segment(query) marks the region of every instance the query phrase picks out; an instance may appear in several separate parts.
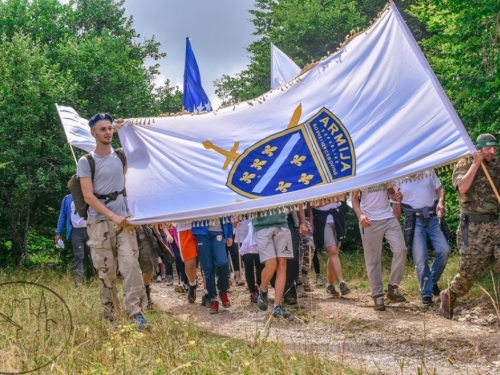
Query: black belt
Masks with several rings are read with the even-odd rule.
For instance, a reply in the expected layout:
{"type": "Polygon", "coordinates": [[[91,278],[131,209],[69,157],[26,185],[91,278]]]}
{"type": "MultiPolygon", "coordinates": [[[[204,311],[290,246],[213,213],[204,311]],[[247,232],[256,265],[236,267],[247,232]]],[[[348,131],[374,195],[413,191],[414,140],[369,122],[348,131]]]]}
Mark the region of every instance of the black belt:
{"type": "Polygon", "coordinates": [[[491,222],[497,220],[498,220],[498,215],[488,214],[476,214],[466,213],[466,214],[468,217],[469,222],[491,222]]]}

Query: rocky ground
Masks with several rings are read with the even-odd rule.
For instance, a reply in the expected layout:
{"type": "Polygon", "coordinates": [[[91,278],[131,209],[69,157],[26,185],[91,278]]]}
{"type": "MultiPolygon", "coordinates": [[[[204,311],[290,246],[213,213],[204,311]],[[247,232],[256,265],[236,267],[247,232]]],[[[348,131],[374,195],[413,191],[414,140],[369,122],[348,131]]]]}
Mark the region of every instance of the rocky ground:
{"type": "MultiPolygon", "coordinates": [[[[227,309],[221,307],[218,315],[209,314],[209,309],[200,305],[201,293],[199,288],[196,304],[188,304],[185,294],[176,293],[173,286],[167,286],[163,282],[152,285],[155,308],[185,320],[190,319],[198,326],[218,334],[251,342],[256,340],[269,339],[283,343],[287,349],[300,351],[344,363],[356,369],[383,374],[500,374],[500,331],[499,316],[492,303],[468,299],[458,302],[454,320],[446,320],[439,315],[437,306],[427,310],[422,309],[416,296],[407,295],[411,302],[389,305],[386,312],[374,312],[371,297],[363,291],[354,290],[348,296],[332,298],[323,288],[316,289],[305,298],[299,299],[297,305],[285,307],[293,313],[293,318],[287,321],[273,319],[268,312],[261,312],[254,303],[250,303],[248,289],[244,286],[232,286],[229,293],[231,307],[227,309]]],[[[271,299],[274,292],[270,289],[271,299]]]]}

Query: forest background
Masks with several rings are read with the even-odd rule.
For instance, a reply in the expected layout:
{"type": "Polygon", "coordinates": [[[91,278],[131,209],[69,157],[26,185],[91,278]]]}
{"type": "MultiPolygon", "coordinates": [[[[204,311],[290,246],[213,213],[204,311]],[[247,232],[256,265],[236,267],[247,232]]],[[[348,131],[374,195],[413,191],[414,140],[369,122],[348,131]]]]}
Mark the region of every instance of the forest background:
{"type": "MultiPolygon", "coordinates": [[[[155,39],[141,39],[134,29],[132,17],[125,17],[124,0],[72,0],[66,5],[54,0],[0,0],[0,268],[22,265],[27,266],[42,263],[71,264],[69,246],[63,251],[56,249],[53,242],[61,200],[68,192],[66,185],[75,168],[54,103],[70,106],[86,119],[98,111],[105,110],[115,117],[147,117],[182,111],[182,92],[167,81],[160,85],[154,83],[159,71],[159,64],[146,65],[145,61],[157,61],[165,56],[155,39]]],[[[481,133],[487,132],[498,136],[500,103],[500,1],[494,0],[394,0],[473,140],[481,133]]],[[[254,24],[259,39],[247,47],[250,63],[245,70],[233,76],[224,75],[216,81],[216,92],[224,106],[256,97],[270,89],[270,42],[275,44],[301,67],[335,51],[351,30],[366,29],[386,4],[386,0],[255,0],[255,9],[249,10],[249,21],[254,24]]],[[[458,206],[456,194],[450,184],[450,173],[446,172],[440,176],[447,193],[447,218],[453,232],[458,222],[458,206]]],[[[349,239],[343,246],[343,251],[356,251],[361,245],[357,221],[351,210],[344,206],[348,220],[349,239]]]]}

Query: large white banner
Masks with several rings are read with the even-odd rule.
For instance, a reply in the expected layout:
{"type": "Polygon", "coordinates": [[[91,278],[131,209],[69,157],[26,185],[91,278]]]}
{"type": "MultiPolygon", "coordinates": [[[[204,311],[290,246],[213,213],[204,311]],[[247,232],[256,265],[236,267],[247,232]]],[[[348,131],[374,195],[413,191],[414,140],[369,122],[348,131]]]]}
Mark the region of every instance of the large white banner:
{"type": "Polygon", "coordinates": [[[299,66],[291,59],[271,42],[271,88],[275,88],[287,83],[299,75],[301,70],[299,66]]]}
{"type": "Polygon", "coordinates": [[[354,38],[339,51],[299,77],[292,85],[283,86],[256,99],[210,113],[146,119],[129,119],[119,130],[119,136],[128,158],[127,192],[134,223],[170,222],[258,211],[263,208],[311,200],[394,179],[449,163],[473,151],[474,147],[452,106],[395,6],[391,4],[372,27],[354,38]]]}

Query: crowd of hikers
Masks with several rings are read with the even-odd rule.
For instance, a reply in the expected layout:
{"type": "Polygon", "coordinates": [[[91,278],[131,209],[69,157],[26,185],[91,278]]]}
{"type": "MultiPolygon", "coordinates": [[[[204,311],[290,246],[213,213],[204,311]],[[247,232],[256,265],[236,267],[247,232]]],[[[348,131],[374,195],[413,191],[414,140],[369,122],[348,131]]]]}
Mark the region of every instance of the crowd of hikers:
{"type": "MultiPolygon", "coordinates": [[[[283,306],[296,304],[298,299],[311,292],[313,283],[333,296],[350,294],[349,281],[344,279],[339,251],[346,234],[339,196],[316,199],[310,203],[270,208],[257,214],[181,223],[174,225],[130,226],[125,186],[126,159],[122,151],[111,147],[113,118],[104,113],[93,116],[88,122],[96,142],[96,149],[79,160],[76,173],[78,190],[63,199],[55,240],[59,241],[65,227],[67,239],[71,239],[75,262],[73,275],[77,286],[97,275],[104,316],[114,327],[121,310],[116,284],[118,269],[123,278],[123,308],[139,329],[148,326],[142,311],[152,306],[151,287],[153,280],[175,286],[175,291],[186,295],[187,304],[199,301],[214,314],[219,312],[219,302],[225,309],[231,306],[227,291],[231,284],[248,287],[250,303],[255,303],[262,312],[270,309],[275,317],[288,318],[291,314],[283,306]],[[323,248],[328,255],[326,283],[321,276],[318,253],[323,248]],[[269,286],[274,287],[274,300],[268,297],[269,286]],[[310,276],[311,262],[315,273],[310,276]]],[[[428,170],[388,183],[383,183],[350,192],[350,204],[358,217],[367,273],[375,310],[384,312],[386,299],[398,304],[406,301],[398,286],[405,276],[407,253],[411,252],[420,288],[421,303],[425,307],[434,306],[434,299],[439,298],[441,315],[449,319],[453,317],[455,300],[467,293],[477,279],[489,265],[498,273],[500,269],[500,235],[498,218],[500,174],[500,164],[496,156],[497,141],[491,134],[481,134],[476,141],[477,152],[460,160],[453,171],[453,184],[459,197],[461,214],[457,242],[461,257],[456,276],[446,289],[441,291],[440,282],[450,251],[450,232],[445,219],[445,192],[433,170],[428,170]],[[384,237],[390,246],[392,259],[387,289],[383,283],[382,258],[384,237]],[[431,263],[428,247],[430,241],[434,250],[431,263]],[[400,224],[401,213],[404,217],[403,229],[400,224]]]]}

